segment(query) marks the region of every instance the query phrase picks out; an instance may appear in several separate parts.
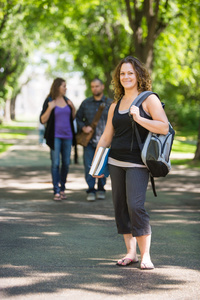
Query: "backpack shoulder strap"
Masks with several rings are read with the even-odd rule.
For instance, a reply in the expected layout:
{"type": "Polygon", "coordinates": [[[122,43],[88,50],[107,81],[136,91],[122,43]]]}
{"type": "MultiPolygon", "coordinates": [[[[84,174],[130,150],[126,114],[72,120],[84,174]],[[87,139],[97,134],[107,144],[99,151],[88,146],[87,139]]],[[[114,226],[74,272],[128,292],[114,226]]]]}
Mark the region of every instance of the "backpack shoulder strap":
{"type": "Polygon", "coordinates": [[[146,98],[152,94],[154,94],[160,99],[158,94],[151,91],[145,91],[143,92],[142,92],[136,97],[132,103],[129,108],[129,115],[131,119],[132,124],[133,132],[135,131],[137,140],[139,145],[140,150],[142,150],[143,144],[140,137],[139,132],[135,123],[131,115],[130,114],[130,109],[132,105],[134,105],[138,107],[143,103],[146,98]]]}
{"type": "MultiPolygon", "coordinates": [[[[132,105],[134,105],[138,107],[142,104],[142,103],[149,95],[154,94],[156,94],[150,91],[145,91],[143,92],[142,92],[136,97],[132,103],[129,108],[129,114],[132,124],[132,128],[133,134],[135,131],[136,135],[136,136],[140,150],[142,150],[142,146],[143,147],[141,139],[139,133],[137,129],[137,127],[131,115],[130,114],[130,109],[132,105]]],[[[133,136],[132,134],[131,150],[132,152],[133,140],[133,136]]]]}
{"type": "MultiPolygon", "coordinates": [[[[143,102],[149,95],[154,94],[159,98],[158,94],[155,93],[150,91],[145,91],[141,93],[135,98],[136,99],[132,102],[131,106],[134,105],[138,107],[140,106],[143,102]]],[[[132,150],[133,140],[133,136],[135,130],[135,132],[136,136],[140,150],[142,151],[143,145],[138,129],[131,115],[130,114],[130,108],[129,109],[129,115],[131,118],[133,131],[132,138],[131,148],[132,150]]],[[[153,192],[155,197],[157,197],[156,189],[155,186],[155,182],[153,177],[150,173],[150,178],[153,192]]]]}
{"type": "Polygon", "coordinates": [[[152,189],[155,197],[157,197],[156,189],[155,184],[154,178],[150,173],[150,177],[152,189]]]}
{"type": "MultiPolygon", "coordinates": [[[[154,94],[159,98],[158,94],[155,93],[151,91],[145,91],[143,92],[142,92],[135,98],[130,107],[133,105],[137,106],[138,107],[142,104],[145,99],[152,94],[154,94]]],[[[130,108],[129,109],[130,111],[130,108]]]]}

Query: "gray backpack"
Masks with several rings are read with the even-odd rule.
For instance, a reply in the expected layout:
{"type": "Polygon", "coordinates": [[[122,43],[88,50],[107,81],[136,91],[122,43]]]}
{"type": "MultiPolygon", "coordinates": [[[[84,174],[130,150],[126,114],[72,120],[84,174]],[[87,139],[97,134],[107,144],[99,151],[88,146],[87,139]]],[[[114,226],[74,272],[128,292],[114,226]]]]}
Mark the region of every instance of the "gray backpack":
{"type": "MultiPolygon", "coordinates": [[[[165,135],[149,132],[146,138],[144,143],[142,143],[138,129],[136,124],[130,115],[132,121],[133,129],[135,132],[139,147],[141,151],[141,157],[143,162],[147,167],[150,173],[150,177],[154,194],[156,197],[157,195],[155,189],[154,177],[165,177],[169,173],[171,169],[170,154],[174,138],[175,132],[170,123],[169,124],[169,132],[165,135]]],[[[133,102],[130,106],[134,105],[139,107],[142,103],[149,95],[154,94],[158,96],[157,94],[150,91],[145,91],[140,94],[133,102]]]]}

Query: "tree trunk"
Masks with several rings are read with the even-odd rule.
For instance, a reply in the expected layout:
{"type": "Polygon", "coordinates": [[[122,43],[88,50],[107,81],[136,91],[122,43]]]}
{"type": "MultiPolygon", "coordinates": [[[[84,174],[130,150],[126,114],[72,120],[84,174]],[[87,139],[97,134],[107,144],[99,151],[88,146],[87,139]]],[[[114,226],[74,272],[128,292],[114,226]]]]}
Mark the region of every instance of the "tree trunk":
{"type": "Polygon", "coordinates": [[[11,99],[10,106],[10,116],[11,120],[15,120],[15,108],[16,100],[16,96],[15,96],[11,99]]]}
{"type": "Polygon", "coordinates": [[[106,80],[105,85],[105,96],[106,94],[109,98],[113,99],[114,95],[113,96],[113,91],[110,86],[112,80],[112,76],[111,76],[110,72],[106,72],[105,75],[106,80]]]}
{"type": "Polygon", "coordinates": [[[200,120],[199,122],[199,126],[198,137],[197,146],[194,158],[194,160],[200,160],[200,120]]]}
{"type": "MultiPolygon", "coordinates": [[[[157,38],[162,31],[166,28],[167,24],[162,21],[158,19],[159,5],[160,0],[144,0],[142,6],[138,8],[136,0],[125,0],[128,19],[129,19],[129,24],[133,32],[133,41],[135,52],[135,56],[139,59],[144,63],[151,74],[153,66],[153,62],[154,56],[153,58],[154,43],[157,38]],[[147,35],[145,36],[143,29],[144,25],[143,23],[145,19],[147,35]]],[[[167,9],[168,1],[166,0],[165,4],[165,8],[167,9]]]]}
{"type": "Polygon", "coordinates": [[[11,121],[10,114],[10,101],[11,103],[10,99],[7,99],[5,103],[4,114],[4,121],[8,122],[11,121]]]}

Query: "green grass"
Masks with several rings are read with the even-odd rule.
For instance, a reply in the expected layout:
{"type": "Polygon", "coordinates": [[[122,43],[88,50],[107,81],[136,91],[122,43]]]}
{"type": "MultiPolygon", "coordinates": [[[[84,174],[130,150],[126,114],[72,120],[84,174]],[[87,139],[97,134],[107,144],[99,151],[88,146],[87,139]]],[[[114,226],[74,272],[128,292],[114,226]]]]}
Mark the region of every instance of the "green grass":
{"type": "Polygon", "coordinates": [[[175,138],[185,141],[187,140],[190,141],[195,141],[197,140],[198,132],[193,130],[194,131],[188,130],[186,131],[176,130],[175,134],[175,138]]]}
{"type": "Polygon", "coordinates": [[[0,143],[0,153],[2,153],[8,150],[10,146],[14,145],[9,143],[9,144],[7,143],[1,142],[0,143]]]}
{"type": "MultiPolygon", "coordinates": [[[[197,137],[198,133],[197,131],[176,131],[176,133],[172,148],[172,153],[179,153],[181,154],[185,153],[189,153],[194,154],[196,150],[197,137]]],[[[200,161],[195,161],[191,159],[171,159],[172,166],[173,165],[184,165],[185,167],[192,168],[200,168],[200,161]]]]}
{"type": "Polygon", "coordinates": [[[15,131],[23,131],[34,130],[37,128],[35,127],[22,126],[8,125],[0,125],[0,130],[5,129],[15,131]]]}
{"type": "Polygon", "coordinates": [[[0,132],[0,139],[18,139],[22,140],[20,139],[26,139],[24,138],[28,135],[25,133],[14,133],[16,132],[8,133],[0,132]]]}
{"type": "Polygon", "coordinates": [[[174,165],[176,165],[183,166],[183,165],[188,168],[200,168],[200,161],[195,161],[191,159],[173,159],[172,161],[171,159],[171,164],[174,165]]]}
{"type": "MultiPolygon", "coordinates": [[[[194,154],[196,150],[197,135],[197,131],[180,131],[176,130],[175,138],[172,149],[172,153],[190,153],[194,154]]],[[[27,134],[28,131],[37,129],[35,127],[21,126],[17,126],[20,125],[16,122],[9,125],[0,125],[0,139],[9,140],[14,139],[18,139],[20,140],[25,138],[27,134]],[[5,132],[4,130],[8,131],[10,132],[5,132]]],[[[171,161],[172,165],[184,165],[184,166],[193,168],[196,167],[200,168],[200,162],[195,162],[191,159],[172,159],[171,161]]],[[[6,141],[2,141],[4,142],[0,142],[0,153],[1,153],[7,150],[13,144],[9,143],[6,143],[6,141]]]]}
{"type": "Polygon", "coordinates": [[[13,144],[10,140],[22,140],[26,138],[28,130],[29,131],[35,129],[34,127],[22,126],[18,126],[19,124],[12,123],[12,125],[0,125],[0,140],[1,138],[0,145],[0,153],[2,153],[8,150],[10,146],[14,145],[13,144]],[[8,140],[8,142],[5,141],[8,140]]]}
{"type": "Polygon", "coordinates": [[[194,153],[196,149],[196,145],[194,144],[189,143],[191,142],[186,141],[182,141],[175,139],[173,143],[172,150],[172,151],[178,153],[176,152],[183,153],[194,153]]]}

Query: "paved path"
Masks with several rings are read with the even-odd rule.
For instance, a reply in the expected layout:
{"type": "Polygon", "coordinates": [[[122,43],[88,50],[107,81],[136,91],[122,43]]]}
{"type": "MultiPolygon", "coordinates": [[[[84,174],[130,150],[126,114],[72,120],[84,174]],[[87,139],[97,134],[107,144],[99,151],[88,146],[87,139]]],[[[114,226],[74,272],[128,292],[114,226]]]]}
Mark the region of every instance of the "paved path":
{"type": "Polygon", "coordinates": [[[52,200],[52,190],[50,170],[49,152],[47,148],[40,148],[37,144],[37,135],[33,132],[28,139],[13,147],[6,153],[0,156],[0,260],[0,299],[30,300],[53,300],[58,299],[87,300],[110,299],[137,300],[146,299],[150,300],[171,299],[200,299],[200,275],[199,271],[200,263],[200,243],[199,238],[200,226],[200,171],[181,168],[174,168],[167,178],[156,181],[158,197],[154,197],[150,186],[148,192],[148,199],[146,206],[150,215],[153,232],[151,253],[156,269],[152,271],[140,271],[139,265],[123,268],[115,266],[116,260],[122,257],[125,252],[122,236],[117,235],[111,196],[110,179],[107,185],[107,200],[90,203],[86,202],[85,195],[86,186],[83,176],[83,166],[71,164],[68,178],[67,189],[68,200],[57,203],[52,200]]]}

